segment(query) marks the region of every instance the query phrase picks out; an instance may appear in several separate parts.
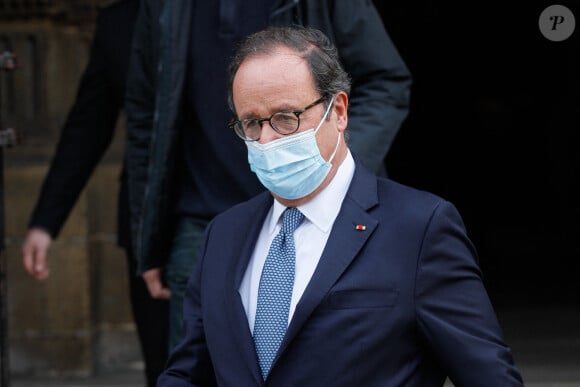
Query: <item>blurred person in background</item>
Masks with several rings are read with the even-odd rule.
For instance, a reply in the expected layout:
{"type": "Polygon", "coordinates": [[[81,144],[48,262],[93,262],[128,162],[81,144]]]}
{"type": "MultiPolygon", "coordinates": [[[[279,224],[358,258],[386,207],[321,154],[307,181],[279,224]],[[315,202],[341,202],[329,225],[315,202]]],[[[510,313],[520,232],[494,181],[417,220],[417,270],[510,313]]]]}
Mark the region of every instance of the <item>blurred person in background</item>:
{"type": "MultiPolygon", "coordinates": [[[[29,274],[40,281],[49,278],[49,248],[60,231],[97,165],[112,141],[119,116],[123,107],[132,35],[140,0],[120,0],[99,10],[89,61],[79,84],[76,98],[61,132],[59,142],[30,220],[22,249],[24,267],[29,274]]],[[[132,313],[136,325],[144,361],[147,385],[153,387],[167,357],[168,301],[151,297],[141,276],[136,276],[136,262],[132,254],[128,210],[127,173],[123,165],[118,198],[118,216],[117,229],[118,245],[126,251],[132,313]]],[[[51,269],[58,270],[58,266],[51,269]]]]}

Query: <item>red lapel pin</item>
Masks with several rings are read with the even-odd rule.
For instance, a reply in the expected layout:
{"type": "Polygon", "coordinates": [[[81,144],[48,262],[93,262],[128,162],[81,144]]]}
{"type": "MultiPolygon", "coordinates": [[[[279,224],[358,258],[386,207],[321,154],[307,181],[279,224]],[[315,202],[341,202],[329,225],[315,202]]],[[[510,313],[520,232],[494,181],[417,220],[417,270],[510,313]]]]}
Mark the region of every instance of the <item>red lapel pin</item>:
{"type": "Polygon", "coordinates": [[[359,231],[363,231],[366,230],[366,226],[361,224],[357,224],[355,227],[355,229],[359,231]]]}

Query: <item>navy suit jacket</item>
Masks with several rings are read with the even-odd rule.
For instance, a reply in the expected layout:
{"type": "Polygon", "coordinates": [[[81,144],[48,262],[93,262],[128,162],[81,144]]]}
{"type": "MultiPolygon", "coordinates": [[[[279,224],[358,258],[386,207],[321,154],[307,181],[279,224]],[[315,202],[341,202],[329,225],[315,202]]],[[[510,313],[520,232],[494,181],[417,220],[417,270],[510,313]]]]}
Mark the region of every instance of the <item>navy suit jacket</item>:
{"type": "Polygon", "coordinates": [[[357,163],[354,176],[318,265],[297,307],[267,380],[262,380],[251,333],[238,290],[265,217],[272,204],[272,196],[266,192],[219,215],[208,227],[197,267],[190,280],[184,302],[185,337],[171,356],[157,385],[166,387],[207,385],[239,386],[442,386],[447,375],[458,386],[523,386],[509,348],[504,342],[501,330],[483,284],[475,250],[468,238],[462,221],[455,207],[439,197],[373,175],[357,163]],[[358,230],[356,225],[366,225],[366,230],[358,230]]]}

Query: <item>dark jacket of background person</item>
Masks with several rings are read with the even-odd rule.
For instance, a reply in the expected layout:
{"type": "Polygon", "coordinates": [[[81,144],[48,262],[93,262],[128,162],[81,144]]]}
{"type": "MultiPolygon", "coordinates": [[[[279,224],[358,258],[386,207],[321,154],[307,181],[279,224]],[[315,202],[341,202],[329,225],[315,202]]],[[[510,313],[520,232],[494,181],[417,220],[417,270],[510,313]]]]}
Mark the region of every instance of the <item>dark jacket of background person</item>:
{"type": "MultiPolygon", "coordinates": [[[[78,87],[77,96],[62,129],[58,145],[29,224],[29,228],[39,228],[48,232],[53,239],[57,237],[79,196],[112,140],[120,113],[123,107],[131,41],[139,4],[139,0],[122,0],[100,10],[88,63],[78,87]]],[[[167,302],[151,298],[141,277],[135,275],[135,261],[131,253],[126,171],[123,167],[118,198],[118,244],[125,249],[127,254],[132,312],[137,328],[145,362],[145,369],[148,385],[153,386],[164,365],[167,355],[167,302]]]]}
{"type": "MultiPolygon", "coordinates": [[[[167,255],[173,230],[171,218],[175,204],[175,179],[180,167],[176,162],[179,158],[184,87],[187,83],[187,71],[188,39],[182,38],[189,35],[193,3],[188,0],[165,2],[145,0],[141,9],[143,19],[160,22],[137,24],[127,89],[128,160],[131,221],[134,248],[139,272],[162,266],[167,255]]],[[[376,172],[382,172],[384,159],[400,125],[407,115],[410,95],[411,76],[392,43],[382,30],[382,22],[370,1],[356,0],[276,0],[270,14],[270,25],[302,24],[319,29],[329,36],[338,49],[345,68],[353,80],[353,91],[350,97],[350,147],[364,165],[376,172]]],[[[246,167],[245,150],[232,133],[232,142],[240,155],[240,165],[246,167]]],[[[233,175],[235,179],[257,181],[249,169],[246,176],[233,175]]],[[[211,102],[213,96],[212,85],[203,85],[211,102]]],[[[224,144],[222,157],[233,157],[228,147],[224,144]]],[[[223,117],[223,125],[214,130],[228,130],[226,125],[230,117],[223,117]]],[[[249,198],[252,194],[245,197],[233,198],[231,205],[249,198]]]]}

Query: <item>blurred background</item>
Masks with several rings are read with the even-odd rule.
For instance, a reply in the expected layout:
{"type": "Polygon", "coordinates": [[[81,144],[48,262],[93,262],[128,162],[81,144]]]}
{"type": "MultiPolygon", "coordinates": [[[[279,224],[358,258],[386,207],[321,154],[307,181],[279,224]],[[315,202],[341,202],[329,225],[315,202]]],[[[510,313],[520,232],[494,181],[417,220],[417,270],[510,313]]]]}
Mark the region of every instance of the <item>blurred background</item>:
{"type": "MultiPolygon", "coordinates": [[[[526,381],[579,383],[580,345],[580,227],[579,140],[580,80],[578,28],[566,41],[552,42],[543,36],[537,24],[541,13],[551,2],[533,1],[518,4],[481,1],[451,5],[433,1],[413,2],[375,0],[386,27],[414,77],[410,111],[385,162],[392,179],[438,194],[456,204],[479,253],[484,280],[526,381]]],[[[10,373],[15,381],[31,375],[41,380],[113,374],[125,370],[138,370],[142,365],[129,307],[124,253],[115,246],[115,213],[120,168],[125,138],[122,118],[115,140],[51,250],[51,278],[41,284],[30,278],[22,268],[20,247],[30,215],[87,60],[98,7],[111,1],[85,0],[0,0],[0,52],[8,50],[18,55],[18,69],[0,72],[0,130],[12,126],[26,133],[22,144],[3,150],[4,250],[3,305],[6,311],[4,348],[8,349],[10,373]]],[[[580,1],[558,1],[576,16],[580,17],[580,1]]]]}

